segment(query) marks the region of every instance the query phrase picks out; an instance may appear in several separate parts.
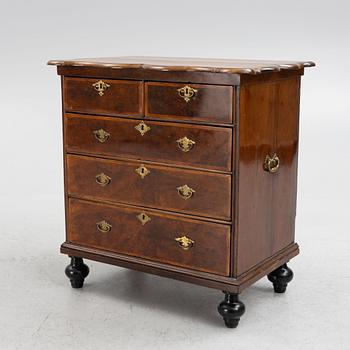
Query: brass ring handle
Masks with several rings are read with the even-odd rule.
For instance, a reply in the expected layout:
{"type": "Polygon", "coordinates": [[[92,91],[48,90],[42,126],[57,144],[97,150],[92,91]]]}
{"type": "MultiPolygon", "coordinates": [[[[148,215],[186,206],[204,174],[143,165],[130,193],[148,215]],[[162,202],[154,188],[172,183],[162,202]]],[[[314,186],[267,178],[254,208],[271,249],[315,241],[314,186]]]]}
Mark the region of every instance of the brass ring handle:
{"type": "Polygon", "coordinates": [[[94,136],[99,142],[103,143],[107,141],[109,139],[110,135],[109,133],[102,129],[98,129],[93,131],[94,136]]]}
{"type": "Polygon", "coordinates": [[[110,177],[103,173],[99,173],[101,174],[96,175],[95,180],[96,178],[96,183],[103,187],[107,185],[111,182],[111,177],[110,177]]]}
{"type": "Polygon", "coordinates": [[[185,136],[186,137],[181,138],[176,141],[178,145],[179,148],[184,152],[189,152],[194,146],[196,142],[190,139],[185,136]]]}
{"type": "Polygon", "coordinates": [[[266,155],[264,163],[264,170],[268,172],[273,173],[277,172],[278,169],[280,165],[280,161],[278,155],[277,157],[276,153],[271,157],[268,155],[266,155]]]}
{"type": "Polygon", "coordinates": [[[92,85],[97,92],[98,92],[99,96],[103,96],[105,91],[110,87],[110,85],[101,80],[100,80],[93,84],[92,85]]]}
{"type": "Polygon", "coordinates": [[[191,239],[185,235],[184,235],[180,237],[176,237],[175,240],[183,250],[188,250],[193,247],[193,246],[195,242],[191,239]]]}
{"type": "Polygon", "coordinates": [[[112,225],[107,222],[108,221],[103,220],[97,223],[96,224],[98,230],[103,233],[107,233],[111,231],[112,227],[112,225]]]}
{"type": "Polygon", "coordinates": [[[178,194],[184,199],[186,200],[192,197],[193,195],[196,191],[188,186],[186,183],[185,185],[177,187],[178,194]]]}
{"type": "Polygon", "coordinates": [[[194,100],[196,93],[199,91],[187,85],[181,88],[177,89],[178,93],[179,96],[184,99],[187,104],[193,97],[194,100]]]}

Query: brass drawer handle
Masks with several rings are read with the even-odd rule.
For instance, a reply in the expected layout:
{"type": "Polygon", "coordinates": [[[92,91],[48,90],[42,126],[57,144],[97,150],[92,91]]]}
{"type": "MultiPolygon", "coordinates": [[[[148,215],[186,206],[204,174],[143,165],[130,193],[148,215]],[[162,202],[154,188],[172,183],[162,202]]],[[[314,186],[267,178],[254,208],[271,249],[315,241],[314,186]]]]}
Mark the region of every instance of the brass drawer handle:
{"type": "Polygon", "coordinates": [[[175,238],[175,241],[177,241],[180,247],[184,250],[188,250],[193,247],[193,246],[195,242],[191,239],[185,235],[184,236],[178,237],[175,238]]]}
{"type": "Polygon", "coordinates": [[[181,88],[177,89],[179,96],[184,99],[187,104],[191,99],[191,98],[195,98],[195,96],[198,91],[198,90],[195,89],[187,85],[181,88]]]}
{"type": "Polygon", "coordinates": [[[188,152],[194,147],[195,143],[196,142],[190,139],[185,136],[186,137],[181,138],[176,141],[177,143],[179,148],[184,152],[188,152]]]}
{"type": "Polygon", "coordinates": [[[185,185],[178,187],[177,188],[178,193],[182,198],[186,200],[192,197],[193,195],[196,191],[188,186],[186,183],[185,185]]]}
{"type": "Polygon", "coordinates": [[[145,136],[143,135],[152,129],[142,121],[143,122],[141,122],[136,126],[135,127],[136,130],[140,132],[141,136],[145,136]]]}
{"type": "Polygon", "coordinates": [[[135,168],[135,172],[139,174],[141,178],[142,179],[150,173],[150,169],[149,171],[142,163],[136,170],[135,168]]]}
{"type": "Polygon", "coordinates": [[[97,223],[96,224],[98,230],[103,233],[107,233],[111,231],[112,227],[112,225],[107,222],[108,221],[103,220],[97,223]]]}
{"type": "Polygon", "coordinates": [[[96,183],[103,187],[107,185],[111,182],[111,177],[110,177],[103,173],[99,173],[101,174],[96,175],[96,183]]]}
{"type": "Polygon", "coordinates": [[[140,221],[142,225],[144,225],[148,222],[152,220],[151,219],[146,213],[143,212],[138,215],[137,216],[138,220],[140,221]]]}
{"type": "Polygon", "coordinates": [[[277,157],[276,153],[271,157],[268,155],[266,155],[266,156],[263,167],[265,171],[272,173],[278,172],[277,171],[280,165],[280,161],[278,155],[277,157]]]}
{"type": "Polygon", "coordinates": [[[97,92],[98,92],[99,96],[103,96],[105,91],[110,87],[110,85],[101,80],[100,80],[93,84],[92,85],[97,92]]]}
{"type": "Polygon", "coordinates": [[[107,141],[109,139],[110,135],[109,133],[102,129],[98,129],[93,131],[94,136],[99,142],[103,143],[107,141]]]}

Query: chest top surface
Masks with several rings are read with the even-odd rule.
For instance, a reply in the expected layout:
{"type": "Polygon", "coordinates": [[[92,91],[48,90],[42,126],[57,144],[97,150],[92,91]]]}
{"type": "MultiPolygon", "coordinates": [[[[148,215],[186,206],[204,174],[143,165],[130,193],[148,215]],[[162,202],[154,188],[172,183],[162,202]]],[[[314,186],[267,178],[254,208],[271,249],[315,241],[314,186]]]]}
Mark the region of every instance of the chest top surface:
{"type": "Polygon", "coordinates": [[[286,61],[264,60],[228,59],[198,58],[160,57],[126,56],[124,57],[92,58],[88,58],[64,60],[52,60],[47,63],[50,65],[63,66],[111,68],[116,69],[130,68],[163,71],[191,71],[221,73],[244,74],[258,74],[266,72],[276,72],[284,70],[295,70],[307,67],[315,66],[315,63],[311,61],[286,61]]]}

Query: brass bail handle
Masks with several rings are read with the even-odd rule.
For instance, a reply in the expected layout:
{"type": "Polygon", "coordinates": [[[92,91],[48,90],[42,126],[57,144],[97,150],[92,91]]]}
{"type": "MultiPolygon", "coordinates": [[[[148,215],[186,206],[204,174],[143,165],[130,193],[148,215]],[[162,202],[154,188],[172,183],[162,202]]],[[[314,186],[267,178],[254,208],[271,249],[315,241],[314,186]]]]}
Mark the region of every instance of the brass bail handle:
{"type": "Polygon", "coordinates": [[[111,231],[112,227],[113,226],[106,221],[107,220],[103,220],[97,223],[96,224],[97,229],[101,232],[103,233],[107,233],[111,231]]]}
{"type": "Polygon", "coordinates": [[[276,173],[280,165],[280,161],[279,158],[276,153],[271,157],[268,155],[267,154],[264,163],[264,170],[270,173],[276,173]]]}

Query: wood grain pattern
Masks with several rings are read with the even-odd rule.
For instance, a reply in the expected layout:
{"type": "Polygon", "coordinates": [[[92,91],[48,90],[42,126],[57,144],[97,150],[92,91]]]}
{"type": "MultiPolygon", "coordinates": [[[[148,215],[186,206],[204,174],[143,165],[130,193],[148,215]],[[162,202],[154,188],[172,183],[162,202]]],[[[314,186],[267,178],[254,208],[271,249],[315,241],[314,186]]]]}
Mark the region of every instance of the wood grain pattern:
{"type": "Polygon", "coordinates": [[[116,69],[143,69],[159,71],[190,71],[207,72],[222,73],[257,74],[266,72],[299,69],[305,67],[312,67],[316,63],[309,61],[290,61],[256,60],[222,59],[177,58],[141,57],[128,56],[130,57],[119,57],[86,59],[64,60],[52,60],[48,62],[49,65],[64,66],[101,67],[116,69]]]}
{"type": "Polygon", "coordinates": [[[164,263],[227,276],[229,271],[230,226],[198,221],[196,220],[175,218],[171,215],[161,214],[142,208],[138,209],[99,204],[70,198],[69,203],[68,230],[67,238],[69,242],[89,247],[144,258],[164,263]],[[187,250],[182,249],[174,239],[184,235],[195,241],[193,247],[187,250]],[[112,226],[111,231],[106,233],[99,232],[95,224],[105,219],[112,226]],[[143,226],[136,216],[143,211],[152,219],[143,226]]]}
{"type": "Polygon", "coordinates": [[[227,220],[231,220],[231,175],[216,174],[199,171],[171,168],[167,166],[159,166],[151,164],[146,164],[149,174],[143,178],[134,170],[140,167],[140,161],[120,161],[108,160],[92,157],[67,155],[67,164],[68,193],[73,196],[133,204],[179,212],[227,220]],[[177,187],[185,184],[194,189],[195,193],[188,199],[184,199],[178,194],[177,187]],[[103,173],[111,178],[110,183],[104,186],[99,185],[96,181],[96,175],[103,173]]]}
{"type": "Polygon", "coordinates": [[[138,81],[116,80],[104,79],[103,81],[110,86],[104,92],[101,97],[92,85],[101,79],[66,77],[64,79],[64,106],[66,111],[88,113],[92,114],[97,113],[120,116],[143,116],[143,83],[138,81]]]}
{"type": "Polygon", "coordinates": [[[218,86],[199,84],[189,84],[167,83],[150,82],[145,84],[145,116],[158,117],[165,119],[170,119],[214,122],[219,123],[232,123],[232,109],[233,103],[232,101],[233,91],[232,87],[224,86],[218,86]],[[179,94],[177,90],[187,85],[197,91],[193,98],[186,102],[179,94]]]}
{"type": "Polygon", "coordinates": [[[134,128],[142,121],[128,119],[66,114],[65,121],[66,143],[66,150],[71,153],[78,152],[92,155],[117,156],[128,158],[161,162],[190,167],[196,167],[231,172],[232,130],[228,128],[224,128],[205,126],[194,126],[187,124],[178,124],[165,122],[145,121],[151,129],[143,136],[134,128]],[[196,142],[195,146],[188,152],[184,152],[178,147],[177,140],[185,136],[196,142]],[[102,144],[94,138],[93,131],[102,128],[110,134],[109,140],[102,144]]]}
{"type": "Polygon", "coordinates": [[[251,84],[241,87],[240,105],[239,146],[239,162],[238,205],[239,211],[237,219],[238,235],[237,240],[236,275],[243,273],[292,242],[294,235],[295,197],[296,189],[296,164],[298,117],[299,78],[292,78],[287,80],[258,84],[251,84]],[[263,170],[263,165],[266,154],[271,156],[276,152],[282,161],[278,173],[272,174],[263,170]]]}

